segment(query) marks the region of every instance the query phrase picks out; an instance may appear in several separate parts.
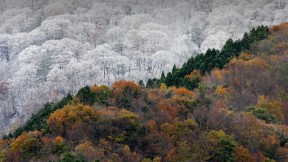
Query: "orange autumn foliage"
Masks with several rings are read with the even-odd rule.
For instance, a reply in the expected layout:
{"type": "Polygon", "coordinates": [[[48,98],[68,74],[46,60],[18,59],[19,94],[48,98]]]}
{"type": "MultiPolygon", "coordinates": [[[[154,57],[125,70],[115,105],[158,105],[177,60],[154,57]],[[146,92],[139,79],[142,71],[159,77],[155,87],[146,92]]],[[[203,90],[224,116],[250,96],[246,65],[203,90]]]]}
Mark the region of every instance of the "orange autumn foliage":
{"type": "Polygon", "coordinates": [[[47,122],[50,127],[51,131],[58,135],[59,135],[63,134],[66,130],[64,129],[71,129],[77,123],[88,123],[95,120],[97,117],[97,116],[94,109],[89,106],[85,106],[81,104],[76,104],[78,105],[67,105],[62,109],[57,110],[52,114],[50,116],[47,121],[47,122]]]}
{"type": "Polygon", "coordinates": [[[217,109],[223,109],[227,108],[227,106],[223,100],[216,100],[213,105],[214,108],[217,109]]]}
{"type": "Polygon", "coordinates": [[[63,137],[59,136],[58,136],[53,140],[53,144],[56,145],[63,145],[65,141],[63,137]]]}
{"type": "Polygon", "coordinates": [[[9,146],[10,142],[9,140],[0,140],[0,150],[9,146]]]}
{"type": "Polygon", "coordinates": [[[278,32],[283,30],[287,30],[288,28],[288,24],[286,21],[285,23],[281,23],[283,24],[273,26],[271,30],[273,31],[271,32],[278,32]]]}
{"type": "Polygon", "coordinates": [[[16,161],[20,161],[20,159],[25,161],[25,158],[30,157],[28,156],[32,153],[29,151],[40,149],[43,144],[41,140],[41,137],[42,133],[38,131],[32,131],[34,132],[24,133],[22,134],[18,137],[17,138],[12,140],[10,148],[13,155],[16,161]]]}
{"type": "Polygon", "coordinates": [[[262,59],[258,58],[256,58],[248,61],[248,65],[254,67],[254,66],[257,67],[257,66],[264,69],[268,69],[270,66],[271,65],[267,64],[267,62],[262,59]]]}
{"type": "Polygon", "coordinates": [[[177,105],[175,104],[173,100],[169,99],[165,99],[161,100],[158,104],[158,107],[163,113],[168,120],[172,120],[173,119],[177,116],[178,116],[179,112],[177,105]]]}
{"type": "Polygon", "coordinates": [[[56,111],[49,117],[47,121],[48,125],[50,125],[50,127],[52,130],[53,131],[57,134],[62,134],[64,130],[64,128],[63,124],[65,120],[67,114],[61,109],[56,111]]]}
{"type": "Polygon", "coordinates": [[[284,121],[284,114],[282,112],[282,108],[280,102],[276,100],[270,100],[268,99],[264,96],[259,96],[258,101],[256,106],[259,108],[261,108],[265,109],[275,115],[280,121],[284,121]]]}
{"type": "Polygon", "coordinates": [[[216,87],[216,93],[220,96],[227,96],[229,91],[229,98],[226,97],[227,104],[239,109],[240,110],[244,110],[247,106],[255,104],[258,95],[275,95],[276,91],[275,81],[271,80],[272,75],[270,72],[272,68],[270,66],[265,60],[255,57],[247,61],[240,59],[235,59],[231,60],[229,64],[222,70],[217,70],[210,73],[212,74],[205,76],[204,82],[210,87],[216,87]],[[227,85],[228,89],[220,85],[227,85]]]}
{"type": "Polygon", "coordinates": [[[98,93],[102,91],[106,91],[106,92],[110,90],[108,86],[103,85],[99,86],[95,84],[95,86],[94,84],[91,88],[91,91],[95,93],[98,93]]]}
{"type": "Polygon", "coordinates": [[[274,145],[279,143],[279,141],[278,137],[277,137],[273,135],[268,135],[265,140],[267,144],[268,142],[270,145],[274,145]]]}
{"type": "Polygon", "coordinates": [[[201,74],[200,70],[196,70],[192,71],[190,75],[189,75],[184,76],[190,80],[196,79],[197,78],[201,78],[201,74]]]}
{"type": "Polygon", "coordinates": [[[276,62],[280,62],[282,59],[282,57],[278,55],[270,55],[269,57],[269,61],[276,62]]]}
{"type": "Polygon", "coordinates": [[[177,161],[175,159],[177,152],[176,153],[177,149],[174,147],[167,153],[166,158],[170,161],[177,161]]]}
{"type": "Polygon", "coordinates": [[[239,59],[241,59],[245,61],[247,61],[251,59],[252,57],[253,59],[253,55],[248,53],[242,53],[239,57],[239,59]]]}
{"type": "Polygon", "coordinates": [[[98,121],[99,122],[109,124],[111,124],[112,121],[117,121],[117,124],[122,124],[120,123],[126,121],[126,124],[132,123],[136,124],[138,122],[139,118],[140,117],[136,114],[132,112],[125,109],[119,109],[111,107],[103,109],[98,109],[96,112],[97,116],[99,116],[98,121]]]}
{"type": "Polygon", "coordinates": [[[148,121],[147,122],[147,127],[150,132],[154,132],[156,130],[157,126],[157,124],[155,120],[150,120],[148,121]]]}
{"type": "Polygon", "coordinates": [[[42,141],[44,145],[48,145],[52,144],[53,139],[46,136],[44,136],[43,138],[42,136],[42,141]]]}
{"type": "Polygon", "coordinates": [[[231,128],[233,129],[235,134],[237,134],[238,137],[241,137],[241,144],[248,148],[254,147],[258,142],[264,135],[263,124],[263,122],[259,120],[254,116],[253,115],[248,113],[245,113],[234,117],[235,119],[236,117],[238,122],[233,124],[231,128]]]}
{"type": "Polygon", "coordinates": [[[133,82],[134,81],[130,81],[120,80],[122,81],[115,82],[113,86],[113,91],[115,95],[117,95],[124,91],[126,89],[131,89],[132,94],[133,93],[137,93],[141,91],[141,87],[133,82]]]}
{"type": "Polygon", "coordinates": [[[277,53],[279,55],[287,54],[288,52],[288,42],[282,42],[277,44],[270,50],[274,53],[277,53]]]}
{"type": "Polygon", "coordinates": [[[99,159],[103,158],[104,154],[104,151],[101,151],[95,148],[92,143],[88,141],[89,142],[86,142],[82,143],[77,146],[76,145],[75,152],[78,154],[82,156],[87,160],[90,161],[94,161],[95,159],[95,162],[97,158],[99,159]]]}
{"type": "Polygon", "coordinates": [[[99,114],[99,116],[100,121],[103,117],[103,119],[108,118],[106,119],[113,118],[117,115],[116,114],[115,108],[109,108],[107,109],[98,109],[96,112],[98,116],[99,114]]]}
{"type": "Polygon", "coordinates": [[[228,89],[223,87],[224,86],[217,86],[216,91],[216,93],[220,96],[226,96],[228,93],[228,89]]]}
{"type": "Polygon", "coordinates": [[[236,161],[239,162],[249,162],[253,161],[253,157],[250,155],[249,150],[241,146],[240,146],[236,148],[235,149],[234,151],[236,155],[236,161]]]}
{"type": "Polygon", "coordinates": [[[280,27],[278,26],[273,26],[272,29],[273,32],[277,32],[280,31],[280,27]]]}
{"type": "Polygon", "coordinates": [[[277,154],[279,161],[283,161],[284,162],[288,161],[288,148],[280,148],[277,150],[277,154]]]}
{"type": "Polygon", "coordinates": [[[96,85],[94,85],[91,87],[91,91],[95,93],[96,92],[99,90],[99,86],[95,84],[96,85]]]}
{"type": "Polygon", "coordinates": [[[165,83],[161,83],[160,88],[160,90],[167,90],[168,87],[167,86],[165,83]]]}
{"type": "Polygon", "coordinates": [[[221,81],[223,79],[223,75],[221,73],[219,69],[215,69],[213,72],[218,80],[221,81]]]}
{"type": "Polygon", "coordinates": [[[158,102],[162,99],[165,98],[165,93],[163,91],[159,91],[155,89],[152,89],[148,91],[148,95],[147,96],[150,101],[158,102]]]}
{"type": "Polygon", "coordinates": [[[173,87],[174,94],[176,95],[183,96],[188,95],[192,95],[193,93],[187,89],[182,87],[179,88],[173,87]]]}
{"type": "Polygon", "coordinates": [[[267,162],[265,157],[262,152],[258,151],[252,155],[253,160],[251,161],[255,162],[253,161],[258,162],[267,162]]]}
{"type": "MultiPolygon", "coordinates": [[[[232,68],[245,66],[251,68],[259,68],[266,69],[270,67],[265,60],[264,60],[260,58],[255,58],[247,61],[240,59],[232,59],[228,65],[228,67],[232,68]]],[[[244,70],[244,69],[245,68],[241,69],[244,70]]]]}
{"type": "Polygon", "coordinates": [[[207,76],[203,77],[203,82],[208,85],[212,86],[220,84],[223,84],[225,80],[225,78],[229,73],[230,72],[225,69],[221,69],[221,70],[216,68],[216,69],[213,70],[210,74],[211,75],[205,75],[207,76]]]}

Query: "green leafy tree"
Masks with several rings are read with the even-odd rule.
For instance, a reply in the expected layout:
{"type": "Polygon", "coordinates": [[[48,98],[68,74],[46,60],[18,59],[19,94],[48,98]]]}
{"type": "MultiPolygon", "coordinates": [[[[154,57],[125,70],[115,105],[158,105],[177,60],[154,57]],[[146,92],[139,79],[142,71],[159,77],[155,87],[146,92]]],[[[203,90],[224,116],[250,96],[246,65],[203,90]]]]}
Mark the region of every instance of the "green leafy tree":
{"type": "Polygon", "coordinates": [[[245,111],[248,112],[252,113],[256,118],[263,120],[268,123],[277,123],[277,119],[275,115],[272,114],[266,110],[265,109],[257,108],[250,106],[252,107],[247,107],[245,111]]]}
{"type": "Polygon", "coordinates": [[[236,156],[234,152],[234,148],[238,145],[237,144],[232,137],[228,135],[222,130],[218,131],[213,130],[208,133],[208,142],[206,146],[206,148],[208,152],[208,156],[206,160],[208,161],[227,162],[231,162],[236,160],[236,156]]]}
{"type": "Polygon", "coordinates": [[[77,95],[77,97],[81,102],[85,104],[92,105],[95,103],[95,99],[96,95],[94,92],[92,92],[89,86],[87,86],[83,88],[77,93],[76,97],[77,95]]]}

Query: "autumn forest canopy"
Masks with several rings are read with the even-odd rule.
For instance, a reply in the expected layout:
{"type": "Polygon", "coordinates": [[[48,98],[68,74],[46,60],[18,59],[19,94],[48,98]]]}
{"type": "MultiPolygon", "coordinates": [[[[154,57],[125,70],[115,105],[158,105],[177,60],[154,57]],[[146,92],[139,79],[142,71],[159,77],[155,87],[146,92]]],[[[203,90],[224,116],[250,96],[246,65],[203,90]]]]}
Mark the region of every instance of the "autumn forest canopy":
{"type": "MultiPolygon", "coordinates": [[[[39,112],[35,114],[23,125],[0,140],[0,161],[116,161],[166,162],[183,161],[210,161],[229,162],[236,161],[245,162],[249,161],[262,162],[284,161],[288,160],[288,72],[288,22],[273,27],[259,26],[244,34],[243,38],[235,41],[229,38],[221,50],[210,49],[205,52],[191,58],[181,67],[174,66],[168,74],[162,73],[161,78],[149,79],[147,83],[141,81],[137,83],[125,80],[115,82],[112,87],[101,85],[86,86],[80,89],[76,95],[69,95],[56,103],[47,103],[39,112]]],[[[0,82],[0,94],[5,91],[5,84],[0,82]]]]}

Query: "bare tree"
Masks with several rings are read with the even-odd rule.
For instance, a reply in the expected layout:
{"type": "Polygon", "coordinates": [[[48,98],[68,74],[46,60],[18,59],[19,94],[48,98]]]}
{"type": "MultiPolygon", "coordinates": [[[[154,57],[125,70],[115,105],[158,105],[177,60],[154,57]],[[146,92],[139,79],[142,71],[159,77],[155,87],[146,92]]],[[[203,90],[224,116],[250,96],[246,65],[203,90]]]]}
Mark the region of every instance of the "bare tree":
{"type": "Polygon", "coordinates": [[[33,10],[34,10],[34,0],[31,0],[30,8],[33,10]]]}
{"type": "Polygon", "coordinates": [[[193,42],[200,48],[202,43],[205,39],[205,34],[204,36],[202,29],[203,31],[203,29],[196,27],[192,29],[191,28],[190,35],[192,42],[193,42]]]}
{"type": "Polygon", "coordinates": [[[2,0],[1,2],[0,0],[0,11],[4,11],[7,7],[7,5],[6,0],[2,0]]]}
{"type": "Polygon", "coordinates": [[[279,7],[280,9],[284,9],[286,4],[285,3],[283,0],[279,0],[279,7]]]}
{"type": "Polygon", "coordinates": [[[212,6],[213,8],[212,4],[213,6],[213,0],[198,0],[198,5],[201,9],[202,11],[210,13],[212,12],[212,6]]]}
{"type": "Polygon", "coordinates": [[[10,61],[9,52],[9,47],[8,46],[4,44],[0,44],[0,60],[4,60],[8,62],[10,61]]]}
{"type": "Polygon", "coordinates": [[[0,81],[0,101],[2,99],[5,94],[6,94],[8,89],[7,84],[5,81],[0,81]]]}

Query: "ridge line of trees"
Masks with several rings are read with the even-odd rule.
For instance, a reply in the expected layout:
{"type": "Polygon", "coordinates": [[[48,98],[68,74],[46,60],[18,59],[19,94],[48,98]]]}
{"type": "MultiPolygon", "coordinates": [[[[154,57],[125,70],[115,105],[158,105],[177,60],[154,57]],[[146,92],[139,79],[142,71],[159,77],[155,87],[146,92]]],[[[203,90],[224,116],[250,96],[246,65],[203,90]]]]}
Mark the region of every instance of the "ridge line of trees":
{"type": "Polygon", "coordinates": [[[241,52],[249,51],[252,44],[261,40],[267,39],[269,34],[269,30],[268,26],[261,26],[252,29],[249,33],[245,33],[242,39],[234,41],[232,39],[228,39],[223,47],[221,51],[214,49],[209,49],[204,53],[200,53],[195,57],[191,57],[181,68],[177,68],[174,64],[174,66],[171,73],[170,71],[165,77],[164,71],[162,74],[160,79],[155,78],[153,79],[149,79],[147,83],[146,88],[154,88],[158,87],[162,84],[160,83],[164,83],[168,86],[184,87],[192,90],[198,87],[200,81],[200,77],[185,77],[195,70],[199,70],[202,76],[206,74],[204,73],[209,73],[215,68],[223,69],[224,67],[232,58],[237,57],[241,54],[241,52]]]}

